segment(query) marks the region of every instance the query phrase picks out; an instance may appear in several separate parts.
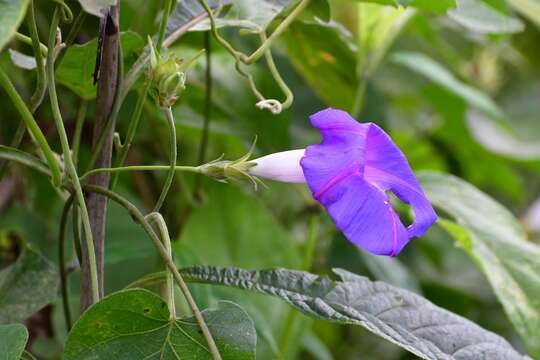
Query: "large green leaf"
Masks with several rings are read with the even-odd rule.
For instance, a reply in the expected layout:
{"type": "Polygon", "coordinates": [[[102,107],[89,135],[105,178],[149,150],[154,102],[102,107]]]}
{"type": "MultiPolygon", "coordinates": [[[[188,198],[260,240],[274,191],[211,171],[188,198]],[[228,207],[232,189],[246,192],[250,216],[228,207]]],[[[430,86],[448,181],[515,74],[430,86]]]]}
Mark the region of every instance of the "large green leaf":
{"type": "MultiPolygon", "coordinates": [[[[70,89],[84,99],[90,100],[96,97],[96,87],[93,83],[93,74],[95,65],[97,46],[97,39],[94,39],[82,45],[75,45],[68,48],[65,56],[56,73],[56,80],[70,89]]],[[[140,36],[133,32],[128,31],[121,33],[122,52],[124,57],[124,65],[127,69],[134,61],[134,54],[143,47],[144,42],[140,36]]]]}
{"type": "MultiPolygon", "coordinates": [[[[118,360],[183,359],[212,359],[205,340],[194,318],[170,320],[167,305],[162,299],[150,291],[138,289],[114,293],[93,306],[77,321],[69,335],[66,343],[64,360],[101,359],[118,360]]],[[[228,302],[219,302],[217,309],[203,311],[203,315],[215,340],[223,359],[240,360],[255,359],[256,334],[252,321],[244,310],[234,303],[228,302]]]]}
{"type": "Polygon", "coordinates": [[[3,360],[19,360],[22,355],[28,339],[28,332],[25,326],[21,324],[10,324],[6,325],[0,325],[0,352],[3,360]]]}
{"type": "Polygon", "coordinates": [[[540,356],[540,284],[539,280],[540,268],[540,248],[527,241],[525,232],[510,212],[495,201],[469,184],[453,176],[439,173],[425,172],[418,176],[429,199],[437,206],[453,217],[460,227],[445,226],[485,273],[508,316],[521,336],[527,348],[534,357],[540,356]]]}
{"type": "Polygon", "coordinates": [[[524,27],[523,23],[517,18],[509,16],[507,12],[503,11],[492,6],[481,0],[456,0],[457,8],[448,11],[448,16],[468,30],[480,33],[513,33],[523,31],[524,27]]]}
{"type": "Polygon", "coordinates": [[[22,252],[16,262],[0,272],[0,323],[21,322],[51,302],[56,298],[59,284],[59,277],[57,269],[52,263],[30,247],[24,246],[22,252]]]}
{"type": "Polygon", "coordinates": [[[315,22],[310,23],[296,22],[289,27],[282,37],[288,55],[293,65],[314,91],[330,106],[349,110],[353,104],[358,82],[356,74],[356,47],[350,34],[341,26],[333,22],[329,23],[315,22]]]}
{"type": "Polygon", "coordinates": [[[461,98],[469,104],[487,115],[494,120],[504,121],[505,116],[501,110],[491,98],[479,90],[460,81],[451,73],[440,64],[427,56],[420,53],[410,52],[399,52],[392,56],[393,62],[404,66],[426,77],[430,80],[461,98]]]}
{"type": "Polygon", "coordinates": [[[526,358],[514,350],[507,341],[495,334],[487,331],[466,319],[438,307],[420,296],[408,291],[380,282],[373,282],[368,279],[341,269],[334,270],[341,280],[335,281],[309,273],[284,269],[252,271],[235,268],[220,268],[203,266],[180,270],[187,281],[191,281],[229,286],[277,296],[309,316],[341,323],[359,325],[424,359],[437,359],[506,360],[526,358]]]}
{"type": "Polygon", "coordinates": [[[0,0],[0,52],[5,45],[10,39],[16,31],[23,18],[25,14],[26,9],[29,2],[28,0],[0,0]]]}

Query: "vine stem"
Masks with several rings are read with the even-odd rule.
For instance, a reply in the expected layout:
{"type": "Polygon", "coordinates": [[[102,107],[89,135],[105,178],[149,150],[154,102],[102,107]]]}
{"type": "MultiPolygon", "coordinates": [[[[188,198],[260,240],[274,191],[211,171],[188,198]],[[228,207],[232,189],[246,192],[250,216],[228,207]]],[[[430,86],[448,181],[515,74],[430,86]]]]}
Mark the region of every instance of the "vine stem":
{"type": "Polygon", "coordinates": [[[177,158],[177,144],[176,131],[173,113],[171,107],[165,107],[164,110],[166,115],[169,133],[170,158],[169,160],[170,162],[169,171],[162,190],[154,209],[154,212],[158,212],[162,205],[168,193],[172,183],[175,174],[175,170],[177,158]]]}
{"type": "Polygon", "coordinates": [[[56,32],[59,22],[60,5],[57,5],[54,12],[48,39],[48,44],[49,48],[47,56],[47,63],[46,67],[47,71],[49,95],[53,117],[60,139],[66,170],[71,180],[74,189],[77,203],[80,208],[85,237],[84,237],[88,253],[88,257],[90,276],[90,282],[93,303],[98,302],[100,295],[97,274],[97,270],[93,239],[89,216],[84,196],[72,158],[69,144],[59,107],[55,85],[54,70],[54,49],[56,36],[56,32]]]}
{"type": "MultiPolygon", "coordinates": [[[[81,182],[85,180],[89,177],[98,173],[112,173],[116,174],[124,172],[141,171],[170,171],[171,167],[167,165],[137,165],[133,166],[129,166],[110,168],[99,168],[93,169],[87,172],[80,177],[81,182]]],[[[201,173],[200,167],[190,166],[175,166],[173,171],[180,171],[196,173],[201,173]]]]}
{"type": "Polygon", "coordinates": [[[127,210],[134,219],[141,225],[156,247],[166,265],[171,272],[175,281],[178,285],[182,293],[186,299],[208,345],[214,360],[221,360],[221,356],[207,325],[203,317],[184,280],[178,270],[173,260],[169,255],[166,248],[156,234],[147,220],[137,207],[121,196],[107,189],[98,186],[88,185],[84,187],[86,191],[95,192],[108,197],[111,200],[116,202],[127,210]]]}
{"type": "MultiPolygon", "coordinates": [[[[139,96],[136,104],[135,109],[130,119],[124,143],[119,150],[115,164],[115,167],[122,167],[126,159],[130,149],[132,143],[134,139],[137,128],[140,121],[143,108],[146,97],[151,84],[148,80],[144,86],[139,96]]],[[[116,172],[113,176],[111,180],[110,188],[114,189],[118,181],[119,176],[119,172],[116,172]]]]}
{"type": "Polygon", "coordinates": [[[60,224],[59,232],[58,253],[60,272],[60,279],[63,309],[67,332],[71,331],[72,323],[71,312],[69,306],[69,297],[67,273],[66,267],[65,250],[65,230],[67,223],[69,211],[73,203],[74,197],[70,196],[64,205],[61,217],[60,224]]]}
{"type": "Polygon", "coordinates": [[[0,84],[4,89],[12,101],[19,112],[29,132],[40,148],[47,162],[52,174],[52,181],[55,186],[60,185],[62,176],[61,171],[53,152],[48,143],[45,137],[34,118],[32,114],[22,99],[4,71],[0,67],[0,84]]]}
{"type": "MultiPolygon", "coordinates": [[[[173,258],[171,242],[169,233],[165,222],[162,215],[156,212],[154,212],[147,215],[146,218],[148,221],[153,222],[157,227],[159,231],[161,236],[162,242],[166,249],[170,258],[173,258]]],[[[166,282],[165,286],[166,298],[170,314],[170,320],[176,320],[176,310],[174,296],[174,282],[173,275],[169,269],[165,265],[166,274],[166,282]]]]}

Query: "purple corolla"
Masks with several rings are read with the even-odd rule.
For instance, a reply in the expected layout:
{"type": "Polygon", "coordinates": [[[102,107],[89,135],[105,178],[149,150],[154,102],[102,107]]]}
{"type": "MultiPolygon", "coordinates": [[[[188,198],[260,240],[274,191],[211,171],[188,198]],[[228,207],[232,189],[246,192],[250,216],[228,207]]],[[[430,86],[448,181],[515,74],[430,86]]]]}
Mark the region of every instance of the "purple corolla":
{"type": "Polygon", "coordinates": [[[404,155],[383,130],[374,123],[359,123],[344,111],[329,108],[310,116],[311,124],[320,131],[323,138],[320,144],[309,146],[305,149],[288,151],[269,155],[252,161],[256,165],[248,170],[250,174],[279,181],[294,182],[306,182],[310,189],[314,198],[324,206],[336,225],[351,242],[372,253],[379,255],[394,256],[398,255],[411,238],[421,236],[437,219],[436,213],[424,194],[404,155]],[[414,222],[406,228],[391,205],[387,191],[391,191],[401,201],[410,205],[414,213],[414,222]]]}

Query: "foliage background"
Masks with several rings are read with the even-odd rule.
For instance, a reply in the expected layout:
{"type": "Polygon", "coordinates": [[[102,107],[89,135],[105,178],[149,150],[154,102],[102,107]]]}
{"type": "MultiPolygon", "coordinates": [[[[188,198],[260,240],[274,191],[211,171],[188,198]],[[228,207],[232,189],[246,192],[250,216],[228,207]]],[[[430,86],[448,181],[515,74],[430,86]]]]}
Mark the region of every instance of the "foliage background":
{"type": "MultiPolygon", "coordinates": [[[[329,105],[356,113],[358,120],[375,122],[389,132],[407,156],[414,171],[434,170],[458,176],[495,198],[519,218],[530,244],[539,244],[540,214],[534,204],[540,193],[540,126],[538,116],[540,93],[540,13],[520,11],[514,0],[456,0],[457,9],[452,9],[452,1],[397,1],[417,6],[417,13],[394,35],[396,8],[345,0],[313,1],[309,13],[291,24],[272,49],[277,65],[296,97],[293,106],[277,116],[258,109],[245,80],[234,71],[234,59],[211,39],[213,95],[206,162],[225,154],[230,160],[244,155],[257,135],[256,156],[303,147],[319,141],[319,136],[307,121],[309,115],[329,105]]],[[[227,185],[193,175],[178,173],[163,210],[174,244],[174,253],[179,267],[202,264],[260,269],[280,267],[302,270],[310,224],[319,223],[310,272],[327,275],[336,267],[417,292],[436,304],[502,336],[523,352],[525,347],[484,274],[468,255],[466,241],[455,240],[441,225],[434,226],[422,239],[415,239],[397,259],[381,258],[360,251],[341,236],[302,185],[271,183],[257,191],[241,185],[227,185]]],[[[407,359],[414,356],[356,326],[335,324],[302,316],[279,300],[226,288],[190,285],[202,309],[226,298],[239,304],[252,316],[258,333],[257,358],[277,358],[280,350],[286,359],[407,359]]],[[[0,259],[6,267],[20,254],[16,239],[24,239],[53,263],[57,263],[58,221],[63,205],[46,178],[16,165],[0,181],[0,259]]],[[[106,293],[116,292],[147,273],[162,269],[158,257],[143,231],[115,204],[110,204],[106,248],[106,293]]],[[[82,138],[81,165],[89,160],[95,91],[91,83],[94,54],[88,46],[70,49],[57,75],[59,96],[67,132],[72,134],[79,106],[86,100],[88,107],[82,138]]],[[[188,73],[187,88],[174,109],[181,165],[197,165],[205,114],[205,63],[202,59],[188,73]]],[[[145,44],[146,36],[156,34],[162,1],[121,0],[121,26],[125,65],[129,68],[145,44]]],[[[127,164],[166,164],[168,156],[166,120],[150,98],[144,105],[142,121],[128,159],[127,164]]],[[[59,298],[25,321],[31,335],[28,349],[41,359],[59,359],[66,336],[59,298]]],[[[164,178],[162,173],[130,173],[121,176],[118,190],[143,209],[152,209],[164,178]]],[[[35,73],[16,66],[7,48],[30,55],[31,48],[12,39],[0,55],[0,66],[7,71],[24,99],[28,99],[34,90],[35,73]]],[[[456,201],[478,217],[470,221],[488,231],[501,220],[477,203],[465,204],[459,191],[439,200],[440,214],[457,216],[444,206],[456,201]]],[[[0,91],[0,144],[10,143],[20,118],[9,99],[0,91]]],[[[169,49],[185,59],[204,47],[204,32],[195,31],[183,37],[169,49]]],[[[262,61],[249,68],[262,92],[268,97],[283,97],[262,61]]],[[[34,115],[53,147],[59,149],[49,106],[43,104],[34,115]]],[[[229,27],[222,31],[238,49],[254,49],[258,41],[229,27]]],[[[53,2],[36,2],[40,37],[45,40],[53,2]]],[[[120,111],[117,131],[123,135],[138,95],[133,90],[120,111]]],[[[97,36],[98,19],[88,16],[76,42],[84,44],[97,36]]],[[[69,285],[72,312],[78,311],[78,271],[74,265],[69,285]]],[[[540,279],[537,271],[527,286],[538,293],[540,279]]],[[[519,262],[521,254],[504,253],[519,262]]],[[[437,195],[448,190],[449,183],[437,191],[437,195]]],[[[68,5],[78,10],[79,4],[71,0],[68,5]]],[[[28,139],[22,148],[33,151],[28,139]]],[[[532,6],[540,6],[537,0],[528,0],[532,6]]],[[[178,307],[187,313],[185,305],[179,302],[178,307]]],[[[24,23],[18,31],[28,33],[24,23]]],[[[276,16],[270,29],[281,20],[276,16]]],[[[404,208],[402,218],[411,217],[404,208]]]]}

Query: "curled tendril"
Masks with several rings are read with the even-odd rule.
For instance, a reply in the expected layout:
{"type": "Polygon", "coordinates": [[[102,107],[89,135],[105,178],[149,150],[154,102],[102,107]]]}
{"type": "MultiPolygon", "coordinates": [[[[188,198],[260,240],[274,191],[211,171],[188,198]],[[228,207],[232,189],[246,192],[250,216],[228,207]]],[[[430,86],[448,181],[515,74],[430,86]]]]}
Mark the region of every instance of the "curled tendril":
{"type": "Polygon", "coordinates": [[[256,106],[260,109],[268,109],[272,114],[276,115],[281,113],[283,109],[283,107],[280,101],[273,99],[265,99],[256,103],[256,106]]]}
{"type": "Polygon", "coordinates": [[[60,12],[61,18],[64,23],[71,23],[73,20],[73,14],[71,10],[67,4],[65,4],[64,0],[51,0],[55,3],[61,7],[60,12]]]}

